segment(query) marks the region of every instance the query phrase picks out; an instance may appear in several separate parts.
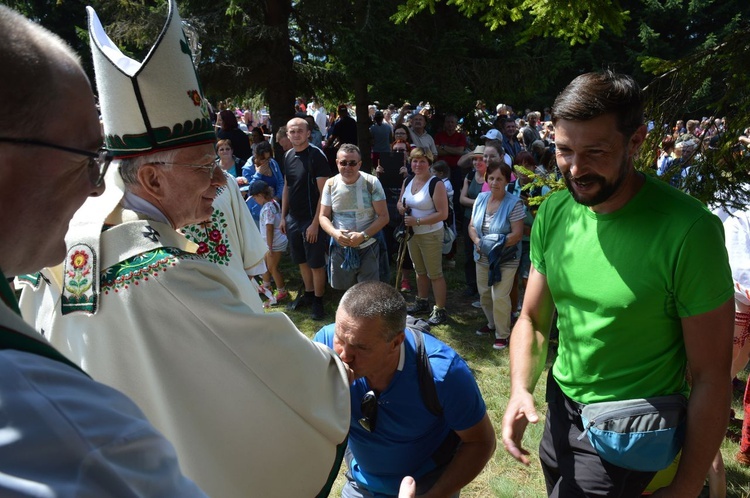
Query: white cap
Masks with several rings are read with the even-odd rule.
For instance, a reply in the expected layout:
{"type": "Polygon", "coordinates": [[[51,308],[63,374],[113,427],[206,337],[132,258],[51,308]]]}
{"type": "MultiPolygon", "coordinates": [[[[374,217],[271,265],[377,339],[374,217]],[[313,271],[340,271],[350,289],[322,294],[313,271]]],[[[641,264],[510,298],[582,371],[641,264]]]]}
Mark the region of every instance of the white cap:
{"type": "Polygon", "coordinates": [[[502,135],[500,131],[494,128],[489,130],[486,134],[482,135],[481,138],[491,140],[502,140],[502,135]]]}

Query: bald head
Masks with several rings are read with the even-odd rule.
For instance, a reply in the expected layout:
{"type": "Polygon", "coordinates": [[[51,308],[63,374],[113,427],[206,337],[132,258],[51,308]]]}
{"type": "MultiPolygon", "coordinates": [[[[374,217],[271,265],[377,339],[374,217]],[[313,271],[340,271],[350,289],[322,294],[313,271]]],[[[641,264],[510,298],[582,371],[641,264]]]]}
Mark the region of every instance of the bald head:
{"type": "Polygon", "coordinates": [[[59,94],[59,81],[66,73],[78,77],[84,74],[80,66],[79,58],[64,41],[57,36],[5,6],[0,5],[0,65],[3,69],[3,78],[0,78],[0,91],[5,97],[0,105],[0,133],[6,136],[28,136],[32,133],[38,136],[48,117],[44,111],[52,106],[59,94]],[[19,106],[24,109],[24,119],[19,119],[14,110],[19,106]]]}

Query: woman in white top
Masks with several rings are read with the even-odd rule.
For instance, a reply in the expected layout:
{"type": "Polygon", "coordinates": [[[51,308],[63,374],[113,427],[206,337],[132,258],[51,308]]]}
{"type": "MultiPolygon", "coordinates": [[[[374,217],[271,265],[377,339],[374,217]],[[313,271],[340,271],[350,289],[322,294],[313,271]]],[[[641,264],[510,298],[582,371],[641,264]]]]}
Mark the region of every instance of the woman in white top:
{"type": "Polygon", "coordinates": [[[414,176],[406,179],[399,196],[398,209],[403,216],[405,225],[414,235],[408,240],[408,247],[417,277],[417,296],[415,304],[406,310],[412,314],[423,313],[429,311],[428,296],[431,282],[435,303],[428,321],[433,325],[444,323],[448,318],[445,308],[447,289],[442,272],[443,221],[448,217],[448,203],[445,185],[430,173],[430,166],[434,160],[430,149],[414,148],[409,155],[414,176]],[[434,184],[434,192],[430,195],[430,183],[434,184]]]}

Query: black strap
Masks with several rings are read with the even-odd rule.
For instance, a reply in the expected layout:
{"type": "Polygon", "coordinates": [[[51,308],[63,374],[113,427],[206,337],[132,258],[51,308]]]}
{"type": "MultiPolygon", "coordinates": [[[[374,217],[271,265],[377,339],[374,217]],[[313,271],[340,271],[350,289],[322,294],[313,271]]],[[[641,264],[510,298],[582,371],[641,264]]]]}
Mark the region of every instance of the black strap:
{"type": "MultiPolygon", "coordinates": [[[[415,339],[417,362],[417,372],[420,391],[423,402],[429,411],[436,416],[442,416],[443,410],[437,394],[431,367],[428,356],[425,349],[423,334],[420,330],[410,329],[415,339]]],[[[450,430],[447,436],[435,451],[431,457],[438,467],[446,465],[451,461],[454,456],[457,449],[461,442],[460,438],[454,430],[450,430]]]]}
{"type": "Polygon", "coordinates": [[[417,374],[421,397],[427,409],[434,415],[440,416],[444,413],[438,397],[431,367],[428,356],[425,349],[422,331],[409,329],[414,336],[416,348],[417,368],[417,374]]]}
{"type": "MultiPolygon", "coordinates": [[[[437,183],[441,180],[433,175],[430,180],[428,189],[429,193],[431,199],[433,199],[433,205],[434,203],[434,194],[437,183]]],[[[404,190],[408,184],[409,185],[414,178],[415,175],[411,174],[404,181],[404,190]]],[[[448,202],[449,210],[448,217],[441,221],[444,221],[450,218],[451,206],[451,202],[449,198],[448,202]]]]}

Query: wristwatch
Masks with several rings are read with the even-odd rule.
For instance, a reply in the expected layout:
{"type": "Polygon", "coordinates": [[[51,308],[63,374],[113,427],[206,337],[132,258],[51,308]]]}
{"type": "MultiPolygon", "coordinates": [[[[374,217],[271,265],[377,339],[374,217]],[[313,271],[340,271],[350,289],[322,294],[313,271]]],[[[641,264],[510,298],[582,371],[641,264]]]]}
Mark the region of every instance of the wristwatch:
{"type": "Polygon", "coordinates": [[[368,241],[371,237],[365,232],[361,232],[363,236],[364,240],[364,242],[368,241]]]}

